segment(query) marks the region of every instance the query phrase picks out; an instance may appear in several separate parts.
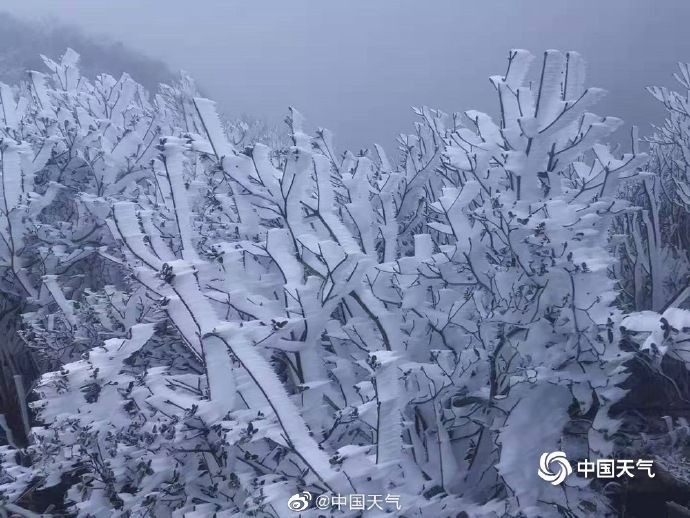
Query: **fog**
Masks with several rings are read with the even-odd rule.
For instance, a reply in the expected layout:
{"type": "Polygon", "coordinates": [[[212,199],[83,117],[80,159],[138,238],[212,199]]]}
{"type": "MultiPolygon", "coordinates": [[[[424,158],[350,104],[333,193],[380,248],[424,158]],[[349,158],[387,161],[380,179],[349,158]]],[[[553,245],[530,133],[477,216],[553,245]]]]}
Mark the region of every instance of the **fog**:
{"type": "Polygon", "coordinates": [[[281,120],[290,104],[300,109],[312,124],[333,129],[340,147],[361,148],[377,141],[391,147],[397,133],[410,131],[414,117],[409,107],[427,105],[455,112],[472,108],[494,111],[494,97],[487,76],[503,72],[509,48],[526,48],[537,54],[548,48],[580,51],[589,62],[589,85],[605,87],[611,93],[596,111],[624,118],[627,124],[640,124],[642,134],[649,133],[649,121],[658,122],[663,114],[643,88],[650,84],[671,85],[676,62],[690,60],[690,40],[684,36],[690,19],[690,3],[685,0],[590,0],[574,2],[567,0],[526,0],[507,2],[441,0],[427,1],[356,0],[319,2],[304,0],[243,2],[223,0],[184,1],[100,0],[73,0],[69,2],[5,0],[2,5],[7,12],[26,18],[50,18],[77,25],[92,35],[110,38],[167,63],[172,69],[184,69],[196,78],[206,94],[218,101],[230,117],[249,113],[273,121],[281,120]]]}

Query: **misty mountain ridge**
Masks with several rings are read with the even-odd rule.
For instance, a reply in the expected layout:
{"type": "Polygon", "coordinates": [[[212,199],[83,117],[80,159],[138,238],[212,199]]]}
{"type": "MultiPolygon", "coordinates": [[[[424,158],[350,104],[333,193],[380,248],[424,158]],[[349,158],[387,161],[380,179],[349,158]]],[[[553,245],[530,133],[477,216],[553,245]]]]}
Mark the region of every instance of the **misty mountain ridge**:
{"type": "Polygon", "coordinates": [[[6,13],[0,13],[0,46],[3,50],[0,54],[0,81],[10,84],[15,84],[26,77],[26,70],[43,70],[45,66],[41,59],[42,54],[53,58],[56,50],[71,48],[80,54],[79,66],[83,75],[92,79],[97,75],[104,72],[118,77],[125,72],[137,78],[137,81],[150,91],[156,91],[159,83],[169,83],[175,80],[176,75],[163,62],[146,56],[129,48],[120,42],[103,39],[95,40],[76,27],[51,20],[34,23],[22,20],[6,13]]]}

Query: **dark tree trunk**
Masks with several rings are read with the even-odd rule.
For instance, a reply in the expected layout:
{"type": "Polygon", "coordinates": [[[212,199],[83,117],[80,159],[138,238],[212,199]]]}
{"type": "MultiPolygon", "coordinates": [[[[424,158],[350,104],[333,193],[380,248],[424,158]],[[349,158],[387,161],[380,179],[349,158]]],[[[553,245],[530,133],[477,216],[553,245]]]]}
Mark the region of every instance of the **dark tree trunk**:
{"type": "Polygon", "coordinates": [[[31,352],[20,338],[17,332],[21,324],[21,316],[24,306],[23,301],[5,294],[0,297],[0,412],[4,417],[12,437],[8,437],[4,430],[0,426],[0,444],[5,444],[11,441],[18,447],[23,447],[29,444],[22,416],[22,405],[26,405],[26,401],[20,401],[17,391],[15,376],[21,376],[24,386],[27,390],[38,375],[38,371],[31,352]]]}

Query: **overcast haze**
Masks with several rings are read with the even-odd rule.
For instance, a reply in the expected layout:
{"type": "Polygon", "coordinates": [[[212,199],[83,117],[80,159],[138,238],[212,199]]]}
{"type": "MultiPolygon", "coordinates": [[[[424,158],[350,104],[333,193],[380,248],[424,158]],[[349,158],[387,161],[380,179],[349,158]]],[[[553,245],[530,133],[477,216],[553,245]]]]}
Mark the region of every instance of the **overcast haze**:
{"type": "Polygon", "coordinates": [[[282,120],[288,105],[296,106],[312,124],[333,129],[340,148],[369,146],[374,140],[390,146],[397,133],[410,131],[414,117],[409,108],[425,104],[452,112],[472,108],[494,111],[494,97],[487,76],[503,72],[508,48],[526,48],[537,54],[548,48],[580,51],[590,64],[588,85],[605,87],[611,93],[596,112],[623,117],[628,124],[639,123],[647,133],[650,121],[659,121],[663,113],[643,88],[649,84],[671,84],[676,61],[690,61],[690,39],[686,37],[690,19],[690,3],[686,0],[558,0],[497,2],[448,0],[421,1],[357,0],[319,2],[303,0],[282,1],[176,0],[159,1],[113,0],[3,0],[4,10],[25,18],[54,18],[77,25],[89,33],[123,41],[134,49],[165,61],[171,68],[188,70],[198,81],[206,94],[218,101],[225,112],[232,116],[248,113],[274,121],[282,120]]]}

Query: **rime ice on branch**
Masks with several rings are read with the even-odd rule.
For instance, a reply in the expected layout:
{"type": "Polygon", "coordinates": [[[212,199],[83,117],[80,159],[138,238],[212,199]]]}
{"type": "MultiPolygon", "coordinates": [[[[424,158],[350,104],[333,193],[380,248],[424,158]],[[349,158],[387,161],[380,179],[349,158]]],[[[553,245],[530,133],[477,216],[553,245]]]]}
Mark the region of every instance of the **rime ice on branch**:
{"type": "MultiPolygon", "coordinates": [[[[555,488],[537,479],[538,457],[544,451],[563,450],[576,455],[610,455],[618,423],[608,411],[623,395],[626,354],[621,352],[607,232],[610,219],[634,209],[616,195],[620,183],[633,176],[646,158],[635,151],[618,157],[602,142],[621,122],[588,113],[603,91],[584,87],[583,60],[575,53],[546,52],[533,82],[527,79],[531,55],[512,50],[506,74],[492,78],[501,109],[498,122],[475,110],[452,116],[423,107],[413,134],[400,136],[400,159],[394,166],[379,145],[370,154],[337,153],[328,130],[305,134],[300,113],[291,109],[288,119],[292,144],[275,150],[261,144],[235,150],[211,100],[197,98],[190,80],[162,88],[152,101],[127,75],[117,81],[104,75],[93,85],[76,74],[76,59],[69,52],[50,77],[32,74],[24,124],[54,129],[15,148],[38,151],[49,144],[58,167],[32,171],[49,179],[56,194],[70,188],[71,198],[46,199],[38,215],[27,213],[15,239],[27,239],[46,210],[58,215],[44,229],[52,244],[34,247],[50,269],[17,262],[16,275],[29,275],[39,309],[25,316],[33,332],[26,337],[46,345],[57,322],[90,353],[41,378],[36,407],[44,425],[34,429],[30,468],[13,465],[8,449],[0,480],[2,493],[16,498],[36,476],[48,487],[77,466],[85,474],[67,493],[77,514],[181,516],[290,516],[286,501],[296,491],[398,494],[405,516],[496,515],[557,516],[561,507],[583,517],[606,507],[602,497],[577,481],[555,488]],[[69,270],[79,253],[101,258],[110,280],[88,279],[69,270]]],[[[19,172],[7,176],[7,200],[22,202],[19,172]]]]}

